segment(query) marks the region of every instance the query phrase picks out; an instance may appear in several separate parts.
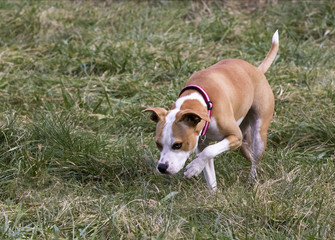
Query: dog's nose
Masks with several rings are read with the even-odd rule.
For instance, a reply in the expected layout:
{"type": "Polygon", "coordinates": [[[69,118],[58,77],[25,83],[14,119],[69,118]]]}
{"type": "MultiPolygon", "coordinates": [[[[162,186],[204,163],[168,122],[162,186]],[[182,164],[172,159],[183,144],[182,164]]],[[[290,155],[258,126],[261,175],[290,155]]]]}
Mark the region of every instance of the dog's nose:
{"type": "Polygon", "coordinates": [[[157,167],[160,173],[164,174],[167,173],[168,164],[161,163],[157,165],[159,166],[157,167]]]}

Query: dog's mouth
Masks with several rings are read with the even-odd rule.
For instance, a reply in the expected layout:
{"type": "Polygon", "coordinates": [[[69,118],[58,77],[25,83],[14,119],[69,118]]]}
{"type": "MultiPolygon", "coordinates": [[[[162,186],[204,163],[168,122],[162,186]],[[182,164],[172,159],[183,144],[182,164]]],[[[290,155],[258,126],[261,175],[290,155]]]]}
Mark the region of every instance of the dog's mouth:
{"type": "Polygon", "coordinates": [[[172,175],[176,174],[181,170],[183,166],[182,166],[179,168],[175,166],[169,166],[169,164],[165,163],[159,163],[156,168],[159,173],[161,174],[168,175],[172,175]]]}
{"type": "Polygon", "coordinates": [[[164,154],[158,162],[156,168],[157,170],[160,174],[171,175],[177,174],[184,166],[186,161],[189,154],[187,151],[187,156],[185,156],[185,153],[182,153],[181,156],[177,154],[177,155],[168,156],[167,154],[164,154]]]}

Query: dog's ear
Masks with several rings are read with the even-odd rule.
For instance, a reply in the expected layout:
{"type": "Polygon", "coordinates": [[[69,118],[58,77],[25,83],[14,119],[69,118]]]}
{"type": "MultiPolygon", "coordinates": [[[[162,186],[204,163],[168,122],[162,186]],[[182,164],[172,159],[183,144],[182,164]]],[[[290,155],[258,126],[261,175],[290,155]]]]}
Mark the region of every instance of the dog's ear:
{"type": "Polygon", "coordinates": [[[202,120],[207,121],[205,122],[210,122],[210,120],[207,113],[201,113],[190,110],[186,110],[179,112],[176,117],[176,122],[184,122],[189,125],[194,127],[202,120]]]}
{"type": "Polygon", "coordinates": [[[166,115],[167,114],[167,110],[163,109],[165,108],[155,107],[147,107],[146,109],[141,112],[151,112],[150,119],[155,122],[157,123],[158,121],[163,119],[166,115]]]}

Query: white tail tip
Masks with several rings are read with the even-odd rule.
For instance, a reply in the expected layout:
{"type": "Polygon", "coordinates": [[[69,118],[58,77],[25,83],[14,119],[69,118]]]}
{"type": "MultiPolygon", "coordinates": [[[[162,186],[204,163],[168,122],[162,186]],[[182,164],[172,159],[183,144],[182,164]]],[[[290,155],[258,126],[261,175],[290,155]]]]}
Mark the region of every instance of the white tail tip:
{"type": "Polygon", "coordinates": [[[276,43],[279,44],[279,36],[278,31],[277,29],[272,38],[272,43],[276,43]]]}

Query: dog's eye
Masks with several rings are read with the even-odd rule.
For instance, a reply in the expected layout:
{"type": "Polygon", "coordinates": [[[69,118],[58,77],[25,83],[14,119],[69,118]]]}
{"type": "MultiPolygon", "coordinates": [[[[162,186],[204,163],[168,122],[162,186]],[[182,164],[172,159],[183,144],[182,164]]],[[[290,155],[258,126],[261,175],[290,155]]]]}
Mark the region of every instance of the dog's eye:
{"type": "Polygon", "coordinates": [[[159,151],[162,151],[163,147],[159,142],[156,142],[156,145],[159,151]]]}
{"type": "Polygon", "coordinates": [[[182,147],[182,143],[175,143],[172,145],[172,149],[174,150],[178,150],[182,147]]]}

